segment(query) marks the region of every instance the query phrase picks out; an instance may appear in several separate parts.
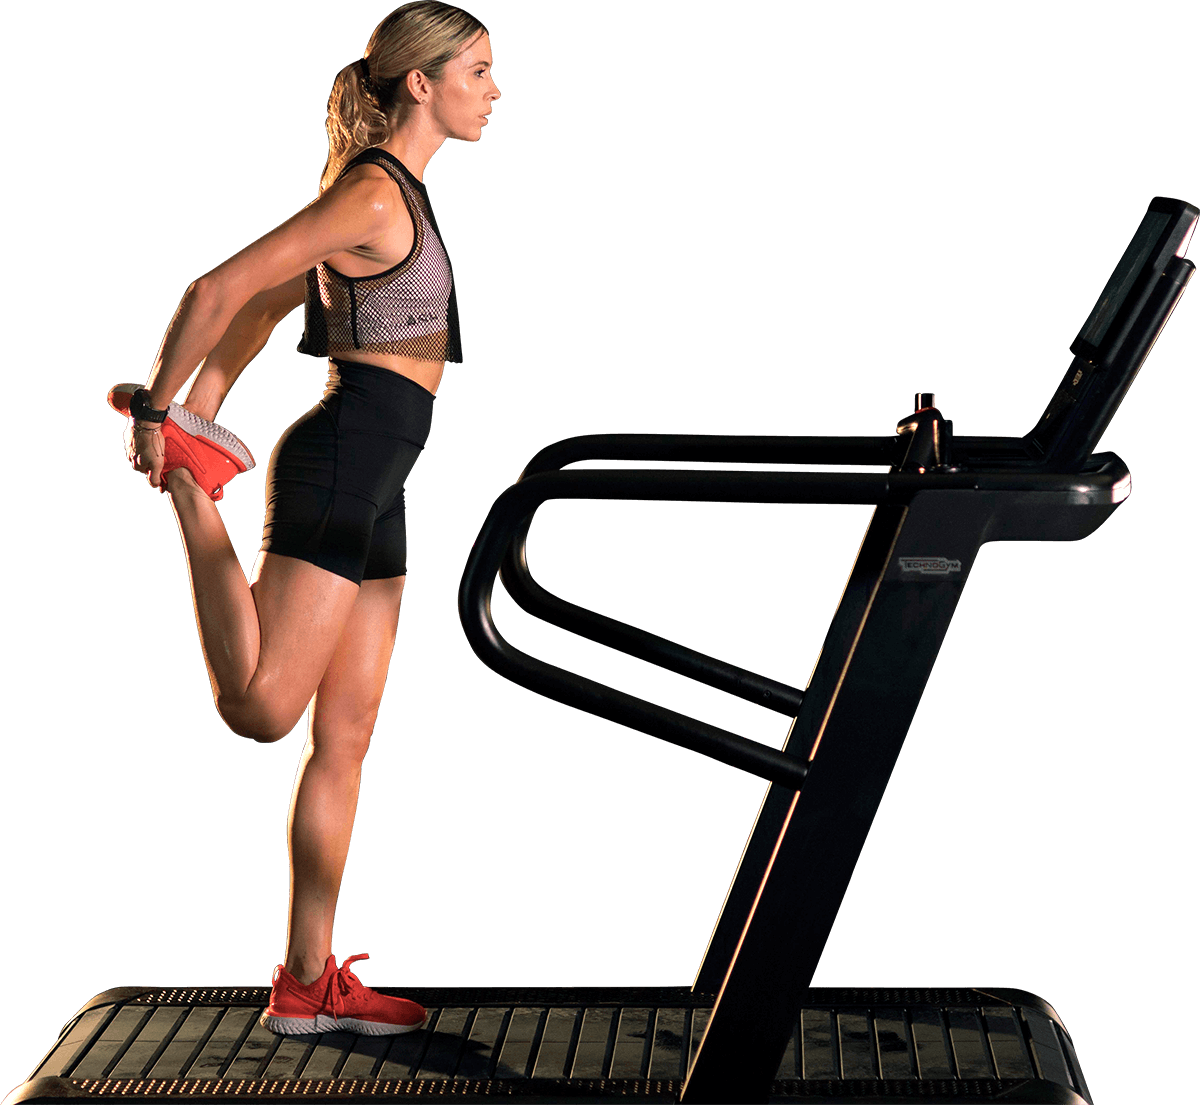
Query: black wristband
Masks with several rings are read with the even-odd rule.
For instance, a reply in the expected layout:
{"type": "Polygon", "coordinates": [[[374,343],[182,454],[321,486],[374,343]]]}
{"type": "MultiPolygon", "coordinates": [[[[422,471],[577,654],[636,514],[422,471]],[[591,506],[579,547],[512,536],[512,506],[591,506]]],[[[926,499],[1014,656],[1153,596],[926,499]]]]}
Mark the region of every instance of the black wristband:
{"type": "Polygon", "coordinates": [[[162,423],[166,418],[168,413],[166,409],[160,410],[149,406],[149,391],[145,388],[139,388],[132,395],[130,399],[130,412],[135,419],[147,422],[162,423]]]}

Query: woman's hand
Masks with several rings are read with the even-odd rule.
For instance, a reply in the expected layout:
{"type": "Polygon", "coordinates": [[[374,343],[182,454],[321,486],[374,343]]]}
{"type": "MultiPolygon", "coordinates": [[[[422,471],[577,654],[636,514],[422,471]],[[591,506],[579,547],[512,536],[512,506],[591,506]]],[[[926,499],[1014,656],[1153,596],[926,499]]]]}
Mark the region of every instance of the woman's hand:
{"type": "Polygon", "coordinates": [[[165,447],[163,435],[160,426],[150,423],[143,423],[133,420],[126,431],[125,438],[128,457],[134,470],[147,474],[149,483],[163,492],[166,488],[162,481],[161,474],[165,458],[165,447]]]}

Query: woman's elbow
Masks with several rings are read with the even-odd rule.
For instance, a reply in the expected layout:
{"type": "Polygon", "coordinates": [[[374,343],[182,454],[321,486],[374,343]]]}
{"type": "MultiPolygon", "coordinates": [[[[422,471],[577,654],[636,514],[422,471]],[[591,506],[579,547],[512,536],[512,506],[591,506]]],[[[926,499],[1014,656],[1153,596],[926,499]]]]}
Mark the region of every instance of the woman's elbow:
{"type": "Polygon", "coordinates": [[[220,277],[211,272],[192,281],[188,286],[185,292],[185,298],[199,304],[206,304],[219,302],[224,296],[224,291],[220,277]]]}
{"type": "Polygon", "coordinates": [[[185,292],[184,301],[198,317],[209,319],[218,320],[225,324],[243,305],[244,301],[237,296],[237,292],[218,273],[210,272],[192,281],[185,292]]]}

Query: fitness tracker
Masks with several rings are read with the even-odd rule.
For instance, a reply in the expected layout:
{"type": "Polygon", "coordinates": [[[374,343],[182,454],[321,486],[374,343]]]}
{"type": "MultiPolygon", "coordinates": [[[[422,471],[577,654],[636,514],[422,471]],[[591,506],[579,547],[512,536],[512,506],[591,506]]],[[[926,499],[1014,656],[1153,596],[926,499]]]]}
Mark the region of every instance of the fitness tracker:
{"type": "Polygon", "coordinates": [[[148,422],[161,423],[166,419],[168,413],[166,409],[159,410],[151,407],[148,401],[150,392],[145,388],[140,388],[133,392],[130,401],[130,412],[135,419],[148,422]]]}

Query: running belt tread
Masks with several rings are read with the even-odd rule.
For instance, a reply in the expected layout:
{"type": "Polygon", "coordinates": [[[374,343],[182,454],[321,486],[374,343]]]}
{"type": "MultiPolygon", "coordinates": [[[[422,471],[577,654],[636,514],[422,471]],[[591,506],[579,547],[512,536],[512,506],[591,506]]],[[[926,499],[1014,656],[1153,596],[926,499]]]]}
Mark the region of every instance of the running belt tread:
{"type": "MultiPolygon", "coordinates": [[[[89,1003],[69,1024],[15,1101],[102,1097],[313,1098],[512,1097],[528,1100],[676,1099],[707,1022],[712,1002],[686,988],[535,988],[405,989],[401,993],[427,1006],[430,1021],[423,1031],[392,1037],[363,1037],[337,1032],[298,1037],[277,1037],[258,1024],[270,990],[232,987],[112,990],[89,1003]]],[[[935,1102],[939,1100],[1088,1101],[1069,1038],[1050,1011],[1036,999],[1012,990],[810,990],[776,1078],[771,1101],[871,1100],[935,1102]],[[1062,1097],[1023,1096],[1057,1087],[1062,1097]]]]}

